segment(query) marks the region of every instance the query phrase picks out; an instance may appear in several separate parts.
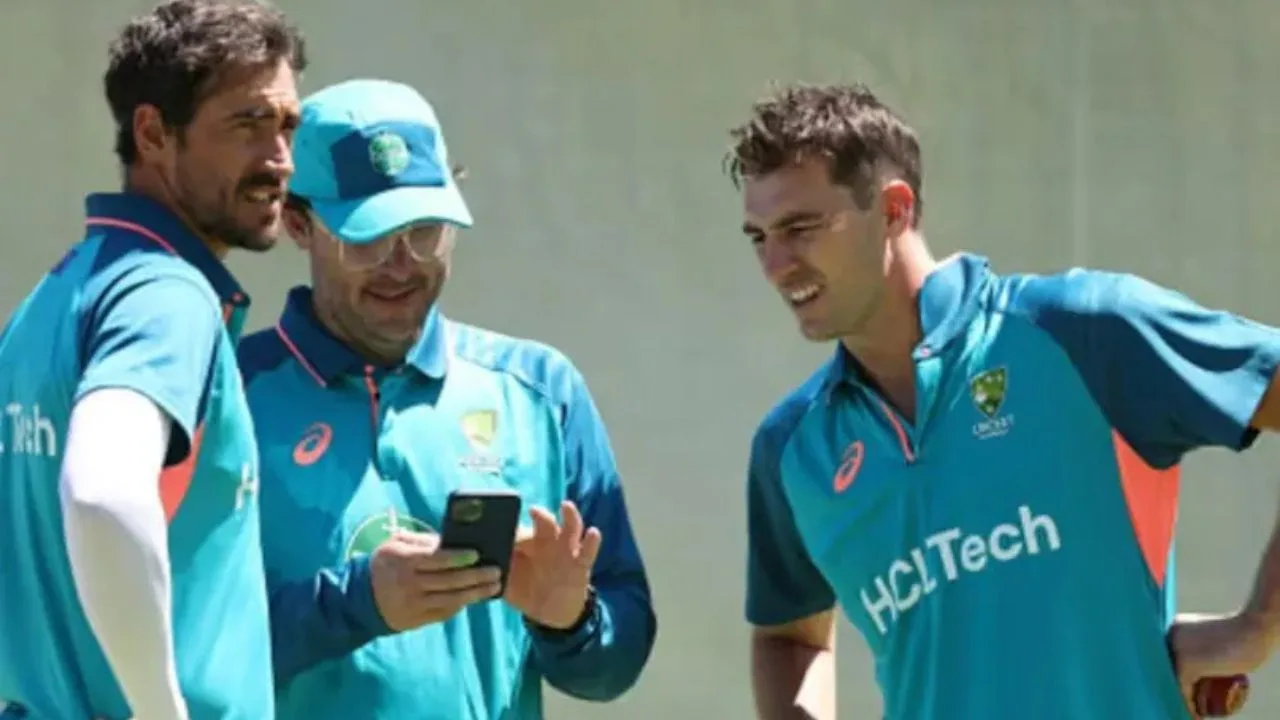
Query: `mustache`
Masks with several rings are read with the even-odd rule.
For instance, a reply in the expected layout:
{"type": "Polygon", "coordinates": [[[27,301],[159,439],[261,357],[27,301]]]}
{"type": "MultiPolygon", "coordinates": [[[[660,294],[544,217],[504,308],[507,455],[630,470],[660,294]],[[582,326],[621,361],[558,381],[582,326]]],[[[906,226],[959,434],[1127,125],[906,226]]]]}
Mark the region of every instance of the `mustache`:
{"type": "Polygon", "coordinates": [[[284,176],[280,174],[267,172],[262,172],[251,175],[242,180],[238,186],[238,191],[243,192],[252,191],[258,189],[283,190],[286,180],[284,176]]]}

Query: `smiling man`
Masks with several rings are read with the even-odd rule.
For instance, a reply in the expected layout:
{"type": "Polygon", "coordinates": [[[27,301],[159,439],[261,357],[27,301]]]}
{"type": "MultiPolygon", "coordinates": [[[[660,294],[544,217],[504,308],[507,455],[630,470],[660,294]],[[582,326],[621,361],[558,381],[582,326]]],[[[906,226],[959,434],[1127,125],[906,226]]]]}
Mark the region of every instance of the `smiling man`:
{"type": "Polygon", "coordinates": [[[833,357],[765,416],[749,454],[746,615],[753,629],[753,679],[759,715],[765,720],[835,717],[834,609],[838,602],[871,648],[889,720],[1157,718],[1187,720],[1185,698],[1200,679],[1251,672],[1263,663],[1280,637],[1280,536],[1272,536],[1249,600],[1236,613],[1176,618],[1172,551],[1180,462],[1189,451],[1212,446],[1244,450],[1262,430],[1280,429],[1280,394],[1275,381],[1280,331],[1205,307],[1134,276],[1079,269],[1052,276],[998,276],[981,257],[966,254],[936,262],[921,233],[923,175],[919,142],[908,124],[862,86],[791,86],[758,103],[748,120],[733,131],[728,167],[742,192],[746,234],[766,277],[810,340],[836,343],[833,357]]]}
{"type": "Polygon", "coordinates": [[[657,631],[645,571],[635,542],[607,433],[582,376],[564,355],[547,346],[447,320],[436,306],[450,273],[455,232],[473,221],[454,177],[440,124],[432,107],[410,86],[378,80],[353,80],[321,90],[304,101],[285,224],[310,259],[311,286],[292,290],[277,327],[244,340],[240,355],[263,456],[263,526],[280,720],[474,720],[542,718],[543,681],[568,694],[593,701],[613,700],[637,682],[657,631]],[[513,557],[507,593],[499,600],[496,570],[472,567],[474,554],[440,550],[437,533],[449,492],[458,489],[515,489],[522,497],[533,533],[513,557]]]}
{"type": "Polygon", "coordinates": [[[130,21],[112,43],[104,83],[124,179],[124,191],[87,197],[84,234],[18,307],[0,338],[0,515],[6,538],[0,547],[0,678],[0,717],[210,720],[262,720],[273,716],[272,674],[256,497],[257,451],[234,352],[248,299],[221,260],[232,248],[258,252],[273,248],[280,228],[285,186],[293,169],[289,145],[299,115],[295,75],[305,67],[303,40],[278,11],[253,1],[173,0],[130,21]]]}

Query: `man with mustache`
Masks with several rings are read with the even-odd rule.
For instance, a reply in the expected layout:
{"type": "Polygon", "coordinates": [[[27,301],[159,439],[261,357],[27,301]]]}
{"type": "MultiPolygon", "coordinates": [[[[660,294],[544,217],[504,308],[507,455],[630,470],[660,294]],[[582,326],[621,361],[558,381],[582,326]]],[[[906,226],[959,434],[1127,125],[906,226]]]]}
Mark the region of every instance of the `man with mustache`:
{"type": "Polygon", "coordinates": [[[434,109],[413,88],[380,80],[353,80],[323,89],[304,101],[285,224],[310,261],[311,285],[291,291],[277,327],[245,339],[239,353],[263,456],[263,540],[270,594],[278,711],[281,720],[368,718],[379,720],[535,720],[542,717],[543,680],[569,695],[596,701],[615,699],[635,683],[650,653],[657,629],[644,567],[636,546],[607,433],[581,375],[564,355],[547,346],[447,320],[436,305],[450,272],[454,234],[471,223],[434,109]],[[471,566],[476,557],[436,548],[448,492],[458,489],[518,489],[533,531],[515,552],[505,596],[499,600],[498,571],[471,566]]]}
{"type": "Polygon", "coordinates": [[[1051,276],[997,275],[984,259],[967,253],[937,262],[921,233],[923,175],[919,140],[910,126],[865,87],[794,85],[761,100],[732,135],[727,167],[742,193],[745,234],[765,274],[810,340],[836,343],[832,358],[767,414],[752,443],[748,481],[747,619],[753,626],[753,686],[761,719],[835,718],[834,611],[838,603],[871,647],[888,719],[911,720],[1158,718],[1187,720],[1190,691],[1204,678],[1250,673],[1266,660],[1280,637],[1280,533],[1270,540],[1251,595],[1237,613],[1176,617],[1172,550],[1180,460],[1201,447],[1248,448],[1260,432],[1280,429],[1280,333],[1129,275],[1077,269],[1051,276]]]}
{"type": "Polygon", "coordinates": [[[302,38],[278,11],[252,1],[171,0],[129,22],[111,44],[104,86],[116,127],[115,150],[124,171],[124,191],[89,195],[85,233],[17,308],[0,338],[0,520],[7,538],[0,546],[0,706],[0,718],[56,718],[260,720],[274,716],[268,628],[256,501],[257,451],[233,348],[249,301],[221,260],[232,248],[263,252],[277,241],[286,181],[293,170],[289,143],[299,116],[295,77],[306,66],[302,38]]]}

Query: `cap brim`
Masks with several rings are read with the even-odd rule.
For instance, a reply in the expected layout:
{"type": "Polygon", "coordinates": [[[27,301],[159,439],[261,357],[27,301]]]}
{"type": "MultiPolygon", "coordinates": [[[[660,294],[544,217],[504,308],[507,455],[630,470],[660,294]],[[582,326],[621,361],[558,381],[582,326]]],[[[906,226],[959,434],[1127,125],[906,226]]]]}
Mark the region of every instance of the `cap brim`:
{"type": "Polygon", "coordinates": [[[367,198],[338,202],[318,200],[311,201],[312,208],[329,230],[341,240],[354,244],[368,243],[404,227],[419,223],[442,222],[470,228],[474,220],[456,184],[449,183],[440,187],[407,186],[392,188],[367,198]]]}

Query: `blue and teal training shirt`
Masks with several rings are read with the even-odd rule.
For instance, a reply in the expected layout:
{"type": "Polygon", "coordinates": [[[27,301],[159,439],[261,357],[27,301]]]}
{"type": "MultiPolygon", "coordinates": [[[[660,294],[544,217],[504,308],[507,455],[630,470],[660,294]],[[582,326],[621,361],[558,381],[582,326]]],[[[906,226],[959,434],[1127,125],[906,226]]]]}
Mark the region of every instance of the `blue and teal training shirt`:
{"type": "Polygon", "coordinates": [[[101,194],[87,198],[87,234],[55,266],[15,311],[0,338],[0,519],[8,540],[0,545],[0,699],[21,705],[32,720],[91,718],[123,720],[132,716],[78,601],[65,546],[59,494],[59,477],[68,420],[75,401],[98,388],[127,388],[149,397],[171,417],[173,425],[165,472],[156,484],[169,520],[168,541],[172,578],[173,624],[179,681],[193,720],[262,720],[273,715],[266,597],[260,550],[256,494],[256,447],[233,347],[248,301],[222,263],[175,216],[154,201],[128,194],[101,194]]]}
{"type": "Polygon", "coordinates": [[[1173,543],[1180,460],[1198,447],[1246,448],[1257,434],[1247,425],[1280,360],[1280,332],[1228,314],[1206,310],[1185,297],[1129,275],[1077,270],[1054,276],[998,276],[978,257],[961,256],[930,274],[918,299],[923,340],[914,352],[917,395],[914,423],[906,421],[867,383],[844,350],[768,414],[755,438],[750,459],[747,618],[755,625],[779,625],[840,605],[870,645],[889,720],[1160,718],[1187,719],[1164,639],[1174,612],[1173,543]]]}
{"type": "Polygon", "coordinates": [[[328,333],[313,314],[309,289],[292,290],[278,326],[246,338],[239,352],[262,455],[263,538],[270,593],[280,720],[367,718],[373,720],[536,720],[542,717],[542,679],[568,694],[597,701],[615,698],[635,683],[653,645],[656,627],[645,571],[631,530],[620,481],[604,426],[580,374],[563,355],[548,347],[449,321],[433,309],[421,338],[403,366],[386,370],[366,367],[354,353],[328,333]],[[574,633],[550,634],[527,627],[519,614],[499,599],[472,605],[451,620],[392,635],[375,608],[370,585],[369,554],[395,530],[438,531],[448,492],[457,489],[517,489],[526,505],[557,510],[563,500],[573,500],[605,539],[593,577],[599,600],[587,621],[574,633]]]}

